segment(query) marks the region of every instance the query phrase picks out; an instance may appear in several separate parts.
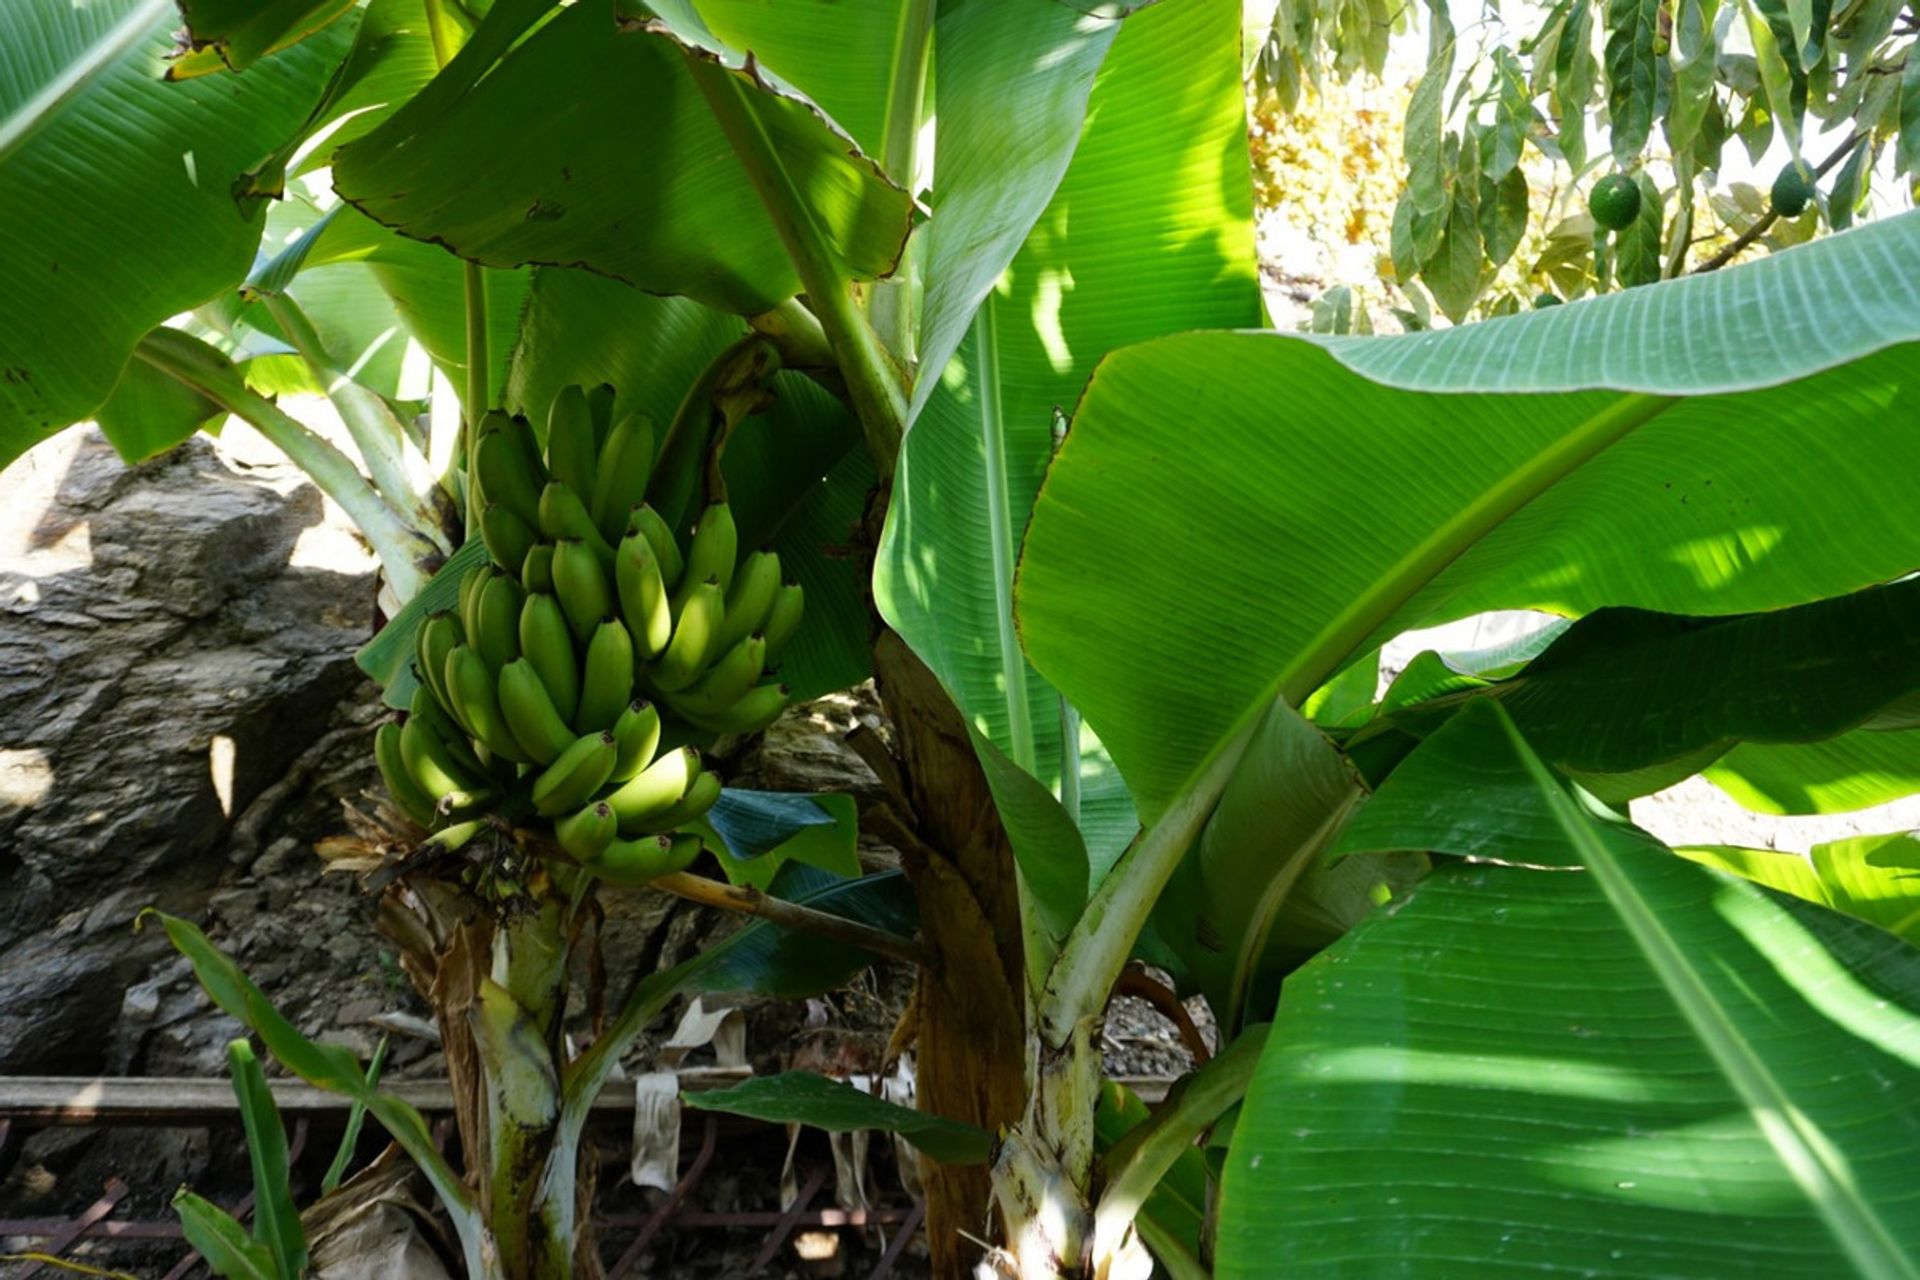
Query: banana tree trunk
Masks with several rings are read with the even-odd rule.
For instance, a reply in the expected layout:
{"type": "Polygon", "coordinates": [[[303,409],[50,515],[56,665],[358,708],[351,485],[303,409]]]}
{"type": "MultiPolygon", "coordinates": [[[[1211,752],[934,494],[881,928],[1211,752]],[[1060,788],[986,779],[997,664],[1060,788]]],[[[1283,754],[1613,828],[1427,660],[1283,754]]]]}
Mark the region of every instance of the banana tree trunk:
{"type": "MultiPolygon", "coordinates": [[[[1023,995],[1022,934],[1011,850],[959,713],[933,674],[892,631],[881,628],[874,645],[876,683],[898,733],[902,788],[912,809],[900,830],[883,833],[896,840],[918,902],[923,939],[936,958],[920,970],[915,997],[919,1104],[928,1111],[998,1132],[1019,1122],[1027,1106],[1027,1031],[1023,995]]],[[[981,1255],[975,1240],[988,1237],[994,1181],[986,1168],[951,1166],[928,1160],[922,1166],[933,1273],[942,1280],[965,1280],[981,1255]]]]}

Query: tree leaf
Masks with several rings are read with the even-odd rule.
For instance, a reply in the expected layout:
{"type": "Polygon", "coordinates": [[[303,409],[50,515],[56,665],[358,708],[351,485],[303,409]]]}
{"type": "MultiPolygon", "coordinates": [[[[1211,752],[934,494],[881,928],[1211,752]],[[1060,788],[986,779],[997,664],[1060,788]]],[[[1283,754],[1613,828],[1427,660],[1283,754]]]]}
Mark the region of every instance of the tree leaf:
{"type": "MultiPolygon", "coordinates": [[[[1246,181],[1243,88],[1237,72],[1239,8],[1230,0],[1201,0],[1146,8],[1127,20],[1092,89],[1092,116],[1063,179],[1012,264],[1004,292],[990,297],[903,447],[872,585],[880,612],[940,678],[972,725],[1049,789],[1056,787],[1063,759],[1058,696],[1024,663],[1011,616],[1012,574],[1020,536],[1054,444],[1056,414],[1070,409],[1097,359],[1124,343],[1195,325],[1245,326],[1259,323],[1250,187],[1246,181]]],[[[1138,828],[1123,786],[1095,742],[1082,740],[1081,821],[1096,882],[1138,828]]],[[[943,96],[950,78],[944,60],[939,75],[943,96]]]]}
{"type": "Polygon", "coordinates": [[[1443,146],[1444,96],[1454,60],[1454,46],[1449,42],[1430,63],[1415,88],[1405,116],[1403,148],[1408,173],[1406,198],[1414,214],[1430,216],[1442,213],[1449,207],[1443,146]]]}
{"type": "Polygon", "coordinates": [[[94,412],[95,421],[124,461],[136,463],[168,451],[208,424],[225,418],[225,410],[194,390],[143,362],[130,362],[106,403],[94,412]]]}
{"type": "MultiPolygon", "coordinates": [[[[437,240],[465,257],[499,268],[534,263],[578,265],[653,292],[683,294],[724,311],[763,312],[795,293],[799,284],[767,214],[690,74],[683,46],[661,26],[616,21],[611,0],[589,0],[566,9],[500,57],[497,40],[476,35],[434,83],[375,130],[335,154],[335,189],[370,215],[416,239],[437,240]],[[609,120],[652,121],[654,126],[634,131],[606,129],[609,120]],[[566,111],[550,110],[555,85],[567,85],[566,111]]],[[[894,269],[908,228],[912,200],[811,105],[754,77],[741,71],[755,119],[766,130],[827,240],[856,279],[874,279],[894,269]]],[[[500,4],[490,11],[481,31],[512,26],[526,6],[500,4]]]]}
{"type": "Polygon", "coordinates": [[[252,1172],[254,1199],[254,1238],[274,1264],[274,1273],[283,1278],[303,1276],[308,1264],[308,1248],[299,1213],[292,1197],[288,1149],[285,1131],[260,1064],[247,1040],[235,1039],[228,1047],[229,1070],[238,1100],[252,1172]]]}
{"type": "Polygon", "coordinates": [[[1660,190],[1644,170],[1634,178],[1640,192],[1638,215],[1633,223],[1615,235],[1615,261],[1617,276],[1624,289],[1655,283],[1661,278],[1663,254],[1664,204],[1660,190]]]}
{"type": "Polygon", "coordinates": [[[1675,851],[1706,866],[1713,866],[1876,925],[1912,943],[1920,940],[1920,841],[1910,832],[1850,838],[1814,846],[1809,857],[1778,851],[1722,846],[1683,847],[1675,851]]]}
{"type": "Polygon", "coordinates": [[[1561,127],[1556,137],[1562,153],[1575,173],[1585,168],[1586,161],[1586,114],[1598,76],[1598,64],[1592,53],[1592,5],[1586,0],[1575,0],[1571,7],[1566,30],[1556,47],[1555,92],[1561,110],[1561,127]]]}
{"type": "Polygon", "coordinates": [[[1053,197],[1081,135],[1094,78],[1121,26],[1114,18],[1066,4],[969,0],[938,7],[935,28],[935,140],[937,187],[921,263],[926,284],[918,343],[920,370],[909,409],[909,421],[920,417],[973,324],[973,318],[1053,197]]]}
{"type": "Polygon", "coordinates": [[[194,49],[211,48],[226,67],[239,72],[268,55],[311,36],[352,9],[354,0],[178,0],[181,15],[185,20],[189,45],[194,49]]]}
{"type": "Polygon", "coordinates": [[[861,870],[857,854],[858,822],[854,797],[835,793],[817,794],[766,792],[727,788],[703,820],[718,841],[721,866],[730,881],[768,890],[780,869],[792,861],[843,876],[859,877],[861,870]]]}
{"type": "Polygon", "coordinates": [[[1032,662],[1077,704],[1105,743],[1151,822],[1280,696],[1296,704],[1348,662],[1400,631],[1499,607],[1579,614],[1610,603],[1696,614],[1779,608],[1905,574],[1920,557],[1920,540],[1882,522],[1833,522],[1824,512],[1899,504],[1899,482],[1920,444],[1897,426],[1911,407],[1910,367],[1920,332],[1920,300],[1895,265],[1920,250],[1920,216],[1910,213],[1739,267],[1438,333],[1376,338],[1209,333],[1162,338],[1115,352],[1096,371],[1034,509],[1015,600],[1032,662]],[[1717,502],[1681,504],[1663,485],[1713,443],[1717,502]],[[1187,443],[1184,423],[1210,423],[1204,450],[1187,443]],[[1742,449],[1718,447],[1738,430],[1742,449]]]}
{"type": "Polygon", "coordinates": [[[1698,618],[1624,608],[1603,608],[1571,624],[1542,655],[1513,676],[1491,683],[1456,676],[1402,691],[1414,667],[1388,692],[1383,715],[1398,727],[1423,735],[1468,702],[1497,699],[1542,756],[1566,772],[1626,773],[1708,752],[1716,756],[1738,742],[1785,743],[1818,741],[1856,729],[1884,707],[1920,688],[1920,639],[1908,622],[1920,608],[1920,578],[1773,612],[1698,618]]]}
{"type": "Polygon", "coordinates": [[[1507,724],[1506,755],[1480,757],[1476,767],[1497,789],[1455,793],[1446,809],[1480,808],[1530,783],[1530,809],[1559,826],[1571,872],[1456,863],[1440,870],[1301,972],[1290,985],[1235,1131],[1221,1186],[1217,1274],[1227,1279],[1275,1274],[1370,1274],[1384,1255],[1407,1277],[1453,1275],[1463,1257],[1515,1275],[1558,1266],[1621,1275],[1717,1278],[1756,1269],[1775,1276],[1914,1276],[1920,1269],[1910,1245],[1920,1214],[1909,1192],[1906,1155],[1920,1136],[1920,954],[1882,932],[1615,835],[1584,814],[1507,724]]]}
{"type": "Polygon", "coordinates": [[[1920,731],[1892,732],[1861,730],[1821,742],[1787,745],[1742,744],[1707,768],[1705,776],[1747,808],[1762,813],[1803,814],[1848,812],[1884,804],[1920,792],[1920,731]]]}
{"type": "Polygon", "coordinates": [[[14,53],[0,68],[0,225],[9,229],[0,246],[0,272],[9,282],[0,340],[0,467],[44,436],[88,416],[109,397],[137,341],[152,327],[221,293],[244,276],[259,238],[259,215],[237,208],[229,189],[234,177],[299,125],[347,46],[344,28],[262,61],[245,76],[171,84],[162,79],[176,16],[168,0],[111,0],[76,6],[64,0],[24,0],[11,8],[8,25],[14,53]],[[140,228],[141,252],[103,252],[124,239],[130,226],[140,228]]]}
{"type": "Polygon", "coordinates": [[[1443,312],[1456,324],[1463,322],[1480,295],[1483,287],[1485,251],[1482,243],[1478,215],[1463,181],[1455,187],[1443,230],[1434,255],[1424,263],[1420,277],[1443,312]]]}
{"type": "Polygon", "coordinates": [[[226,1280],[282,1280],[269,1253],[251,1240],[243,1226],[229,1213],[182,1186],[175,1194],[172,1205],[181,1222],[182,1233],[189,1245],[205,1259],[209,1269],[226,1280]]]}
{"type": "Polygon", "coordinates": [[[1496,268],[1506,263],[1524,238],[1529,218],[1529,192],[1525,173],[1516,166],[1497,185],[1483,176],[1480,185],[1480,203],[1477,211],[1479,232],[1487,260],[1496,268]]]}
{"type": "Polygon", "coordinates": [[[1656,103],[1659,58],[1653,51],[1658,31],[1660,0],[1606,0],[1607,38],[1605,52],[1611,144],[1616,163],[1623,167],[1644,149],[1649,136],[1656,103]]]}
{"type": "Polygon", "coordinates": [[[994,1138],[983,1129],[892,1103],[849,1084],[806,1072],[785,1072],[774,1076],[752,1078],[724,1089],[681,1094],[684,1106],[750,1117],[773,1123],[802,1124],[832,1132],[875,1130],[895,1133],[944,1165],[985,1164],[989,1158],[994,1138]]]}
{"type": "Polygon", "coordinates": [[[1896,173],[1910,174],[1920,170],[1920,60],[1909,56],[1900,77],[1899,115],[1899,128],[1895,154],[1896,173]]]}
{"type": "Polygon", "coordinates": [[[1741,0],[1747,21],[1748,34],[1753,45],[1767,106],[1773,121],[1778,123],[1784,133],[1792,156],[1797,160],[1800,156],[1801,138],[1800,112],[1795,102],[1793,74],[1780,47],[1775,28],[1752,0],[1741,0]]]}

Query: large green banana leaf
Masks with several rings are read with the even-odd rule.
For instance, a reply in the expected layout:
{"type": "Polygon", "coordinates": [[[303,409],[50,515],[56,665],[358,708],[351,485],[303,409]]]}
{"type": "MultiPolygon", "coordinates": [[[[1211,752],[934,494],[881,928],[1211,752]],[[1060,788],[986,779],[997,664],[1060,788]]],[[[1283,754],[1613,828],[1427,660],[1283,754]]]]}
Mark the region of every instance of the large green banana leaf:
{"type": "Polygon", "coordinates": [[[317,38],[258,62],[243,75],[180,83],[164,81],[177,14],[168,0],[109,0],[80,6],[64,0],[19,0],[7,9],[8,56],[0,59],[0,272],[8,285],[0,319],[0,466],[46,435],[88,416],[108,398],[137,340],[160,321],[205,302],[242,279],[260,236],[259,210],[244,211],[229,191],[235,179],[294,132],[313,106],[351,39],[350,23],[337,23],[317,38]],[[141,252],[122,252],[129,228],[139,228],[141,252]]]}
{"type": "MultiPolygon", "coordinates": [[[[501,2],[434,83],[368,135],[334,153],[336,189],[376,220],[492,267],[539,263],[581,266],[658,293],[684,294],[723,310],[757,313],[791,296],[800,287],[775,229],[690,71],[684,45],[662,26],[617,21],[611,0],[586,0],[561,11],[515,46],[512,38],[545,8],[540,0],[501,2]]],[[[813,106],[755,77],[750,70],[731,75],[825,237],[855,278],[874,279],[893,270],[908,231],[912,199],[813,106]]]]}
{"type": "MultiPolygon", "coordinates": [[[[1774,612],[1701,618],[1622,608],[1598,609],[1564,630],[1540,656],[1506,679],[1491,682],[1452,675],[1426,697],[1385,710],[1381,724],[1423,736],[1474,699],[1498,699],[1542,756],[1564,771],[1585,774],[1624,774],[1674,762],[1690,777],[1700,756],[1717,757],[1736,742],[1790,743],[1826,739],[1860,726],[1878,711],[1920,687],[1920,577],[1774,612]]],[[[1411,665],[1385,699],[1390,706],[1416,669],[1411,665]]]]}
{"type": "Polygon", "coordinates": [[[1706,865],[1722,869],[1869,922],[1914,943],[1920,943],[1920,838],[1910,832],[1849,838],[1815,845],[1808,856],[1776,851],[1717,846],[1679,849],[1680,853],[1706,865]]]}
{"type": "MultiPolygon", "coordinates": [[[[902,452],[874,577],[874,598],[883,615],[940,677],[974,725],[1014,763],[1053,787],[1062,771],[1060,706],[1055,691],[1025,664],[1012,624],[1010,592],[1019,540],[1053,446],[1056,412],[1067,409],[1099,356],[1125,343],[1192,326],[1256,324],[1259,306],[1252,240],[1251,192],[1245,177],[1242,89],[1237,73],[1238,7],[1234,0],[1176,0],[1128,18],[1092,88],[1089,123],[1062,181],[1007,272],[1003,291],[988,296],[969,335],[935,387],[902,452]]],[[[1136,825],[1119,778],[1087,737],[1079,813],[1096,880],[1132,835],[1136,825]]],[[[952,83],[943,60],[940,91],[952,83]]],[[[931,230],[936,244],[944,205],[931,230]]]]}
{"type": "Polygon", "coordinates": [[[1844,233],[1739,268],[1436,334],[1358,340],[1201,332],[1119,350],[1097,368],[1033,512],[1016,596],[1022,635],[1032,662],[1081,708],[1110,750],[1147,819],[1225,784],[1219,766],[1276,694],[1296,704],[1347,663],[1396,631],[1490,609],[1530,607],[1577,615],[1613,603],[1684,613],[1731,613],[1784,607],[1890,580],[1920,565],[1920,524],[1860,517],[1860,512],[1904,512],[1919,455],[1920,286],[1903,266],[1920,254],[1920,212],[1844,233]]]}
{"type": "Polygon", "coordinates": [[[1707,768],[1706,777],[1750,810],[1778,814],[1810,814],[1844,812],[1874,807],[1920,792],[1920,730],[1888,731],[1864,729],[1819,743],[1774,745],[1742,744],[1707,768]]]}
{"type": "Polygon", "coordinates": [[[213,50],[222,66],[241,71],[271,53],[311,36],[353,7],[354,0],[178,0],[191,48],[213,50]]]}
{"type": "Polygon", "coordinates": [[[1490,727],[1427,803],[1450,822],[1427,828],[1416,805],[1387,844],[1456,848],[1454,817],[1463,810],[1483,815],[1489,842],[1509,828],[1557,833],[1568,869],[1546,871],[1452,861],[1291,978],[1236,1128],[1221,1185],[1217,1272],[1222,1277],[1519,1277],[1561,1272],[1604,1278],[1920,1276],[1920,1196],[1910,1172],[1920,1141],[1920,953],[1880,930],[1699,866],[1592,816],[1553,778],[1495,706],[1476,707],[1490,727]]]}

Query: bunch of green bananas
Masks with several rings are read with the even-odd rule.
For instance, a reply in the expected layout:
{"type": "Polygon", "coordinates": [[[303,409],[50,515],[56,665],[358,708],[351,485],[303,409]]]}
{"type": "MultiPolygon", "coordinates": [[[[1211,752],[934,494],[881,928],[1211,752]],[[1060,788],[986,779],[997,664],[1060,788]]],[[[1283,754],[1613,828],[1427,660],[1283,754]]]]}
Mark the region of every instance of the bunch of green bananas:
{"type": "Polygon", "coordinates": [[[548,821],[557,844],[584,867],[612,883],[639,883],[686,865],[699,853],[699,838],[671,833],[708,811],[722,788],[692,745],[662,745],[764,729],[788,703],[786,686],[762,679],[796,632],[804,605],[801,586],[783,582],[778,557],[765,549],[740,558],[734,519],[724,501],[703,510],[684,547],[646,499],[654,458],[653,430],[639,414],[612,421],[613,389],[567,387],[551,406],[544,456],[526,419],[489,412],[475,444],[472,492],[490,562],[462,579],[458,610],[433,614],[419,630],[416,668],[421,680],[405,721],[378,729],[375,754],[397,804],[455,848],[482,825],[476,815],[494,810],[523,823],[548,821]]]}

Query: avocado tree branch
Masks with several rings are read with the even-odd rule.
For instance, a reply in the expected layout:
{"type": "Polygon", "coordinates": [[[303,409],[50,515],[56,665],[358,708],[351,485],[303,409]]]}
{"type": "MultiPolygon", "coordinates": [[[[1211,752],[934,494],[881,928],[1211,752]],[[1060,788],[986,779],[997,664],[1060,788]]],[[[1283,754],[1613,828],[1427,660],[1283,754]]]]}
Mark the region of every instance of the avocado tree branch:
{"type": "MultiPolygon", "coordinates": [[[[1779,218],[1779,212],[1770,205],[1767,211],[1743,232],[1694,270],[1693,275],[1721,269],[1767,232],[1779,218]]],[[[1813,177],[1817,179],[1824,176],[1850,154],[1855,148],[1869,137],[1870,131],[1860,130],[1851,135],[1830,155],[1813,170],[1813,177]]]]}

